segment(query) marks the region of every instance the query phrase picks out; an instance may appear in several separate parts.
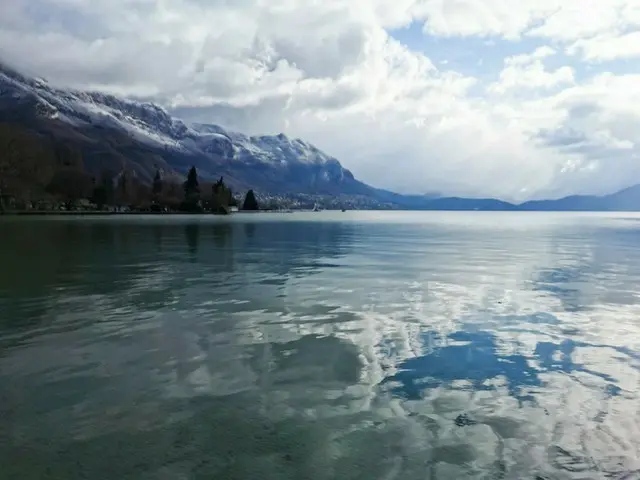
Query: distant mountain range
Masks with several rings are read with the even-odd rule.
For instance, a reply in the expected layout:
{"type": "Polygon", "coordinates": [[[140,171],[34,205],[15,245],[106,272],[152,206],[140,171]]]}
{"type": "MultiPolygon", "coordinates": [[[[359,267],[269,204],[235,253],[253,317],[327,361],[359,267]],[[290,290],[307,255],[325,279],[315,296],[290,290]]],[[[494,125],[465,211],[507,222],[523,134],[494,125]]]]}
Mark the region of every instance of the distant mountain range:
{"type": "Polygon", "coordinates": [[[640,211],[640,184],[625,189],[613,194],[602,196],[574,195],[554,200],[529,201],[521,204],[514,204],[494,199],[482,199],[447,197],[427,200],[421,209],[428,210],[470,210],[493,211],[640,211]]]}
{"type": "Polygon", "coordinates": [[[217,125],[184,123],[157,105],[124,99],[100,93],[54,88],[43,80],[26,76],[0,63],[0,175],[10,176],[12,170],[6,165],[12,158],[29,163],[28,183],[34,178],[44,183],[61,164],[77,163],[90,174],[99,175],[102,170],[130,171],[143,182],[150,183],[158,168],[168,175],[184,175],[191,166],[196,166],[201,177],[208,179],[224,176],[225,182],[238,191],[253,189],[268,195],[311,195],[321,198],[339,198],[346,204],[361,208],[377,208],[450,210],[640,210],[640,186],[632,187],[612,195],[602,196],[574,196],[561,199],[529,202],[519,205],[492,199],[447,198],[430,195],[403,195],[372,187],[360,181],[336,159],[303,140],[290,138],[283,134],[272,136],[250,136],[228,131],[217,125]]]}
{"type": "Polygon", "coordinates": [[[522,204],[517,207],[521,210],[538,211],[640,211],[640,185],[636,185],[615,193],[603,196],[570,196],[555,200],[530,201],[522,204]]]}

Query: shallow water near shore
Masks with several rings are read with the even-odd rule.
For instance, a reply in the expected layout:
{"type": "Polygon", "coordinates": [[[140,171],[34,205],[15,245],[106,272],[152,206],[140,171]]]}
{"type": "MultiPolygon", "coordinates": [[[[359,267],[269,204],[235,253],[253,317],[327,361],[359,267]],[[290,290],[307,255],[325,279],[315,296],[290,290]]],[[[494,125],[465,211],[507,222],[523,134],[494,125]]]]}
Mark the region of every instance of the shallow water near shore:
{"type": "Polygon", "coordinates": [[[471,479],[640,478],[640,214],[433,212],[322,212],[219,216],[0,217],[0,477],[22,479],[471,479]]]}

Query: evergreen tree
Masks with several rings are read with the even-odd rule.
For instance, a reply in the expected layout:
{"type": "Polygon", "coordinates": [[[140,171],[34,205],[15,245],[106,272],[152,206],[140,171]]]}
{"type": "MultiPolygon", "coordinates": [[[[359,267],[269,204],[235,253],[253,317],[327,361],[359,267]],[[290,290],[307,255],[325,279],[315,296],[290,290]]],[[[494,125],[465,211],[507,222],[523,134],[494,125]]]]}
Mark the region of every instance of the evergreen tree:
{"type": "Polygon", "coordinates": [[[213,185],[213,192],[214,194],[218,194],[221,190],[221,189],[225,188],[223,177],[219,177],[221,178],[213,185]]]}
{"type": "Polygon", "coordinates": [[[182,207],[184,210],[193,212],[202,210],[200,199],[200,191],[196,168],[192,166],[188,173],[187,178],[183,185],[184,189],[184,201],[182,207]]]}
{"type": "Polygon", "coordinates": [[[197,173],[195,166],[192,166],[188,173],[186,182],[184,184],[185,196],[187,200],[193,199],[197,199],[200,193],[199,184],[197,173]]]}
{"type": "Polygon", "coordinates": [[[229,188],[224,184],[223,177],[219,177],[221,178],[213,186],[213,194],[222,205],[228,206],[232,197],[232,193],[230,188],[229,188]]]}
{"type": "Polygon", "coordinates": [[[259,206],[254,193],[253,190],[249,190],[246,195],[243,206],[243,210],[254,211],[255,211],[259,210],[259,206]]]}
{"type": "Polygon", "coordinates": [[[233,199],[231,189],[224,184],[223,177],[219,177],[221,178],[212,186],[212,210],[219,213],[228,213],[229,209],[233,199]]]}

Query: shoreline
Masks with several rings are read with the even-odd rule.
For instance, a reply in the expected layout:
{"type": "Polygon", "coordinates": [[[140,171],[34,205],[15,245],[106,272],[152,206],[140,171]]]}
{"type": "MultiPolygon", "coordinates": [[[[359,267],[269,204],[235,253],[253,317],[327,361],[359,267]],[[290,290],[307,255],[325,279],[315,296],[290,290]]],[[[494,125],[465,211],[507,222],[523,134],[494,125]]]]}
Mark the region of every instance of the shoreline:
{"type": "MultiPolygon", "coordinates": [[[[226,213],[202,212],[194,212],[172,211],[167,212],[147,211],[130,211],[126,212],[104,211],[64,211],[48,210],[44,211],[32,210],[17,210],[0,212],[0,219],[4,216],[8,217],[23,216],[116,216],[120,215],[125,216],[148,215],[158,216],[167,215],[180,216],[184,215],[199,216],[218,216],[264,214],[320,213],[312,210],[301,209],[299,210],[281,210],[238,211],[226,213]]],[[[592,213],[640,213],[640,210],[515,210],[405,210],[395,210],[391,209],[385,210],[366,210],[350,210],[354,211],[389,212],[405,211],[403,212],[442,212],[453,213],[457,212],[474,213],[592,213]]],[[[341,210],[326,209],[321,211],[328,212],[340,212],[341,210]]]]}
{"type": "Polygon", "coordinates": [[[149,211],[129,211],[125,212],[111,211],[98,211],[100,210],[91,211],[85,210],[81,211],[33,210],[16,210],[0,212],[0,217],[5,216],[92,216],[90,215],[101,216],[132,215],[202,215],[225,216],[240,214],[282,213],[293,213],[293,211],[285,212],[274,210],[244,211],[240,211],[225,213],[203,212],[194,212],[172,211],[165,212],[149,211]]]}
{"type": "Polygon", "coordinates": [[[112,211],[54,211],[23,210],[21,211],[10,211],[0,212],[0,216],[62,216],[69,215],[78,216],[97,215],[104,216],[127,215],[230,215],[208,212],[165,212],[143,211],[116,212],[112,211]]]}

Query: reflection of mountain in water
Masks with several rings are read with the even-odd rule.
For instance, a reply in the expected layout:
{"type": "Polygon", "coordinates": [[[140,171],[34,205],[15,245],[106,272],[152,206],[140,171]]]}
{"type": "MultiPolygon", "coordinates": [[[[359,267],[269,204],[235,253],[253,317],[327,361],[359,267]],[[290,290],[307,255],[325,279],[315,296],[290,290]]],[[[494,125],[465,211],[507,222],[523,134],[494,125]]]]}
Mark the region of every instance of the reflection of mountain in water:
{"type": "Polygon", "coordinates": [[[4,312],[2,319],[5,327],[27,327],[26,321],[32,324],[39,322],[53,305],[65,301],[65,311],[69,313],[75,311],[74,302],[82,298],[90,302],[97,296],[118,294],[130,288],[134,280],[145,274],[149,267],[147,260],[154,250],[153,243],[142,245],[138,243],[137,229],[130,226],[115,229],[107,223],[96,222],[62,221],[53,219],[34,221],[8,221],[2,225],[0,240],[0,306],[4,312]],[[6,322],[18,322],[11,326],[6,322]]]}
{"type": "Polygon", "coordinates": [[[53,302],[64,299],[94,296],[109,297],[118,303],[139,308],[161,308],[176,301],[186,289],[212,283],[221,287],[217,295],[225,293],[240,300],[257,296],[256,288],[261,290],[259,297],[272,299],[282,295],[278,290],[290,275],[308,275],[319,269],[331,266],[331,259],[343,255],[350,249],[351,227],[344,223],[327,222],[229,221],[216,218],[173,218],[138,221],[113,219],[91,220],[62,219],[14,222],[3,225],[3,234],[0,240],[0,300],[5,311],[17,313],[4,317],[8,319],[28,316],[34,321],[44,315],[53,302]],[[29,315],[17,315],[26,310],[29,315]]]}
{"type": "MultiPolygon", "coordinates": [[[[216,285],[216,297],[212,299],[210,290],[206,291],[189,288],[190,302],[194,302],[194,295],[202,297],[202,302],[233,302],[242,305],[242,310],[258,310],[280,312],[285,310],[283,300],[286,296],[286,284],[293,279],[311,275],[336,265],[335,260],[347,254],[351,249],[353,226],[346,223],[332,222],[300,222],[253,220],[249,218],[233,221],[216,221],[209,223],[199,223],[197,244],[192,238],[189,252],[192,264],[175,261],[171,264],[177,281],[167,285],[167,291],[178,292],[183,291],[185,279],[190,287],[216,285]]],[[[194,227],[191,234],[195,238],[194,227]]]]}

